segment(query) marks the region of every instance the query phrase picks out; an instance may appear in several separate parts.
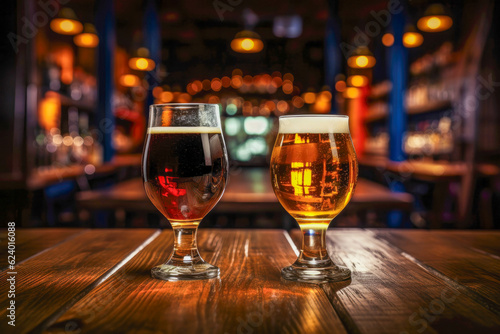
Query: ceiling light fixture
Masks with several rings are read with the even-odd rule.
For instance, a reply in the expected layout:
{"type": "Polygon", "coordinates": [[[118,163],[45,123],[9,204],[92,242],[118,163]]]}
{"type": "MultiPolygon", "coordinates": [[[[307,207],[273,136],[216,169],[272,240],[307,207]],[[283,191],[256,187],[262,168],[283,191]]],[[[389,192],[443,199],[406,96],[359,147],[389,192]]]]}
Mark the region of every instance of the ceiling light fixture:
{"type": "Polygon", "coordinates": [[[57,16],[50,22],[50,26],[53,31],[60,34],[67,35],[74,35],[80,33],[83,29],[83,25],[78,20],[75,13],[72,9],[68,8],[62,8],[59,12],[57,16]]]}
{"type": "Polygon", "coordinates": [[[453,25],[453,21],[451,17],[447,14],[443,5],[439,4],[434,4],[429,6],[425,12],[423,17],[418,20],[417,25],[418,29],[425,32],[439,32],[444,31],[448,29],[453,25]]]}

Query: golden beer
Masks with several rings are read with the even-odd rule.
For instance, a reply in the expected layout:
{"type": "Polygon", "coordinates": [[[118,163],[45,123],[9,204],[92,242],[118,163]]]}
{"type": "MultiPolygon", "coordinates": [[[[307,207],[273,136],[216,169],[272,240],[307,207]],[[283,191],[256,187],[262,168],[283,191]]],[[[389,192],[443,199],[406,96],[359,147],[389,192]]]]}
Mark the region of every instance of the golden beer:
{"type": "Polygon", "coordinates": [[[271,158],[271,179],[274,191],[280,203],[297,221],[304,235],[304,239],[299,257],[293,265],[282,270],[283,277],[287,279],[308,282],[322,282],[344,280],[350,277],[349,269],[337,266],[331,260],[326,251],[325,234],[329,224],[345,207],[351,199],[357,181],[358,169],[356,155],[350,135],[347,116],[288,116],[280,117],[278,134],[271,158]]]}
{"type": "MultiPolygon", "coordinates": [[[[309,133],[279,133],[273,152],[271,160],[271,172],[274,191],[278,199],[283,206],[300,224],[316,224],[326,229],[332,219],[340,213],[350,200],[357,180],[358,170],[356,156],[349,133],[309,133]]],[[[302,131],[310,131],[306,129],[302,131]]]]}

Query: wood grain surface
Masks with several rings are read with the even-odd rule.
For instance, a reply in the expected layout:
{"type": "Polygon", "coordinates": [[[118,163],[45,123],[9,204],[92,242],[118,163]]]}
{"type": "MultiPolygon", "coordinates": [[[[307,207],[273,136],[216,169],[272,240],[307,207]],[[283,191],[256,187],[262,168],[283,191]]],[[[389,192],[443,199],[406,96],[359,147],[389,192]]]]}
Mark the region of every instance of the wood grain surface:
{"type": "Polygon", "coordinates": [[[352,280],[339,283],[315,285],[285,281],[280,277],[280,269],[294,262],[302,234],[298,230],[287,233],[280,230],[200,230],[199,246],[202,257],[221,268],[221,278],[203,281],[167,282],[150,278],[150,269],[166,260],[172,250],[172,230],[134,229],[73,230],[47,229],[43,230],[25,230],[18,234],[17,249],[24,260],[16,266],[16,328],[8,326],[6,316],[8,271],[0,272],[0,327],[0,333],[194,333],[493,333],[500,333],[499,232],[332,229],[327,234],[328,251],[336,263],[345,265],[353,271],[352,280]]]}
{"type": "MultiPolygon", "coordinates": [[[[486,253],[491,256],[496,257],[500,260],[500,231],[454,231],[451,236],[456,242],[461,244],[466,245],[473,251],[486,253]]],[[[443,234],[443,238],[446,238],[448,234],[447,231],[436,231],[437,234],[443,234]]]]}
{"type": "Polygon", "coordinates": [[[201,230],[199,234],[199,246],[201,254],[207,261],[221,268],[220,279],[201,281],[167,282],[150,278],[150,268],[165,261],[172,247],[172,231],[165,231],[110,278],[84,297],[47,329],[47,333],[61,333],[69,328],[81,333],[107,332],[126,333],[346,333],[344,328],[335,311],[321,288],[317,286],[283,281],[280,276],[280,269],[294,260],[295,255],[282,230],[201,230]]]}
{"type": "MultiPolygon", "coordinates": [[[[15,244],[16,248],[15,253],[15,258],[16,264],[18,264],[34,255],[54,246],[55,245],[84,231],[84,229],[77,228],[73,229],[56,228],[52,229],[24,229],[18,228],[15,232],[15,244]]],[[[2,230],[0,233],[0,248],[2,252],[7,249],[8,242],[7,237],[7,230],[2,230]]],[[[0,259],[0,271],[7,269],[7,256],[2,256],[0,259]]]]}
{"type": "Polygon", "coordinates": [[[500,258],[473,247],[474,246],[480,247],[484,246],[490,250],[495,246],[493,244],[496,240],[496,248],[500,243],[500,232],[492,232],[482,233],[470,232],[466,234],[449,231],[395,231],[383,230],[374,232],[379,237],[387,241],[415,259],[420,264],[439,275],[443,275],[469,289],[464,292],[474,292],[480,295],[470,294],[472,298],[476,298],[481,303],[500,315],[500,258]]]}
{"type": "MultiPolygon", "coordinates": [[[[356,333],[424,333],[498,333],[500,329],[500,316],[469,295],[459,278],[457,281],[439,275],[415,262],[411,257],[405,257],[398,248],[378,238],[374,232],[359,230],[339,230],[331,229],[327,235],[328,251],[336,263],[345,265],[353,271],[351,284],[341,289],[335,284],[326,284],[322,286],[349,332],[356,333]]],[[[299,246],[301,238],[301,231],[292,231],[293,241],[299,246]]],[[[421,248],[427,247],[431,242],[421,242],[421,248]]]]}
{"type": "Polygon", "coordinates": [[[11,275],[6,271],[0,274],[0,320],[0,333],[23,333],[32,331],[45,322],[58,315],[63,310],[69,307],[87,293],[118,265],[157,231],[152,229],[132,230],[117,230],[90,230],[82,233],[16,266],[16,288],[15,295],[17,319],[15,331],[7,324],[6,309],[8,284],[7,279],[11,275]]]}

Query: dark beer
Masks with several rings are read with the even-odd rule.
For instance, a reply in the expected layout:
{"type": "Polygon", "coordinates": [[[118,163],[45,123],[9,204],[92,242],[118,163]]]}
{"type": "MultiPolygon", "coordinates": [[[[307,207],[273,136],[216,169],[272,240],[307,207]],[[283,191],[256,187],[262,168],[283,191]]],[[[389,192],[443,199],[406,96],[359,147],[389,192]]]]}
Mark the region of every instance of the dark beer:
{"type": "Polygon", "coordinates": [[[227,177],[227,159],[224,149],[223,139],[219,128],[197,127],[151,127],[148,131],[143,159],[143,178],[147,195],[158,210],[175,226],[198,224],[201,219],[216,205],[223,193],[227,177]]]}

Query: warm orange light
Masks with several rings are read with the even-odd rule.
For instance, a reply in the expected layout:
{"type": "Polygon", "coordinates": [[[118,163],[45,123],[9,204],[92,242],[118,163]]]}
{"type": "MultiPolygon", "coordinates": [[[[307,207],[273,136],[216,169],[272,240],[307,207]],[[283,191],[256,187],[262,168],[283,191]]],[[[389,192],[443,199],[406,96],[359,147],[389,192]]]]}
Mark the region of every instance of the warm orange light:
{"type": "Polygon", "coordinates": [[[59,27],[65,32],[71,32],[75,29],[75,25],[72,21],[72,20],[65,19],[60,22],[59,27]]]}
{"type": "Polygon", "coordinates": [[[173,93],[169,91],[166,91],[161,94],[161,98],[162,102],[166,103],[171,102],[174,98],[174,97],[173,93]]]}
{"type": "Polygon", "coordinates": [[[231,47],[234,51],[242,53],[255,53],[260,52],[263,48],[263,43],[261,40],[257,39],[243,38],[245,39],[234,39],[231,43],[231,47]]]}
{"type": "Polygon", "coordinates": [[[433,15],[431,16],[425,16],[419,19],[417,23],[418,28],[422,31],[429,32],[437,32],[444,31],[450,28],[453,24],[452,18],[446,15],[433,15]]]}
{"type": "Polygon", "coordinates": [[[316,100],[325,101],[330,101],[332,97],[332,96],[331,92],[327,91],[322,91],[322,92],[318,94],[318,99],[316,100]]]}
{"type": "Polygon", "coordinates": [[[317,94],[317,97],[315,103],[311,106],[313,111],[319,113],[326,113],[330,111],[331,109],[331,100],[332,96],[331,92],[325,90],[317,94]]]}
{"type": "Polygon", "coordinates": [[[437,32],[444,31],[450,28],[453,24],[453,20],[448,14],[445,8],[442,4],[436,3],[429,6],[426,10],[423,16],[419,19],[417,23],[417,27],[422,31],[429,32],[437,32]]]}
{"type": "Polygon", "coordinates": [[[282,89],[285,94],[291,94],[293,91],[293,84],[289,81],[287,81],[284,85],[283,83],[282,89]]]}
{"type": "Polygon", "coordinates": [[[243,83],[246,85],[251,85],[253,81],[253,79],[251,75],[245,75],[243,78],[243,83]]]}
{"type": "Polygon", "coordinates": [[[282,100],[278,102],[276,106],[277,110],[282,113],[286,113],[289,109],[289,106],[287,102],[283,100],[282,100]]]}
{"type": "Polygon", "coordinates": [[[370,68],[374,66],[376,62],[375,58],[373,56],[367,55],[355,55],[357,56],[352,56],[348,58],[348,65],[353,68],[370,68]]]}
{"type": "Polygon", "coordinates": [[[154,97],[158,99],[160,98],[163,91],[162,87],[158,86],[156,87],[154,87],[152,93],[154,97]]]}
{"type": "Polygon", "coordinates": [[[271,81],[271,85],[272,85],[277,88],[281,86],[282,82],[282,79],[279,77],[273,77],[271,81]]]}
{"type": "Polygon", "coordinates": [[[163,108],[162,117],[162,126],[170,126],[172,122],[172,110],[169,108],[163,108]]]}
{"type": "Polygon", "coordinates": [[[142,71],[150,71],[154,69],[155,67],[155,62],[151,59],[143,57],[134,57],[129,60],[129,65],[131,69],[142,71]]]}
{"type": "Polygon", "coordinates": [[[408,48],[412,48],[420,46],[423,42],[423,37],[420,33],[416,32],[405,32],[403,36],[403,45],[408,48]]]}
{"type": "Polygon", "coordinates": [[[242,48],[246,51],[250,51],[255,45],[255,44],[251,39],[247,38],[246,38],[241,41],[241,48],[242,48]]]}
{"type": "Polygon", "coordinates": [[[194,92],[198,93],[199,92],[203,89],[203,86],[201,81],[197,80],[195,80],[194,82],[193,80],[192,86],[191,86],[194,92]]]}
{"type": "Polygon", "coordinates": [[[122,86],[127,87],[135,87],[140,85],[140,79],[136,75],[130,74],[125,74],[120,77],[119,82],[122,86]]]}
{"type": "Polygon", "coordinates": [[[270,84],[272,79],[271,75],[267,74],[263,74],[261,78],[263,84],[268,85],[270,84]]]}
{"type": "Polygon", "coordinates": [[[340,81],[337,81],[335,85],[335,89],[339,92],[344,92],[346,88],[346,82],[342,80],[338,80],[340,81]]]}
{"type": "Polygon", "coordinates": [[[83,25],[79,22],[75,20],[66,18],[56,18],[51,21],[50,26],[53,31],[60,34],[67,35],[74,35],[80,33],[83,29],[83,25]]]}
{"type": "Polygon", "coordinates": [[[220,101],[219,97],[215,95],[211,95],[208,99],[208,103],[215,104],[219,104],[220,102],[220,101]]]}
{"type": "Polygon", "coordinates": [[[271,111],[274,111],[276,107],[275,103],[273,101],[269,100],[270,101],[265,102],[265,106],[271,111]]]}
{"type": "Polygon", "coordinates": [[[191,101],[192,100],[191,95],[190,95],[186,93],[181,93],[183,94],[180,94],[178,98],[178,102],[183,103],[187,103],[191,101]]]}
{"type": "Polygon", "coordinates": [[[351,87],[347,87],[344,93],[344,96],[349,99],[354,99],[360,97],[361,93],[359,88],[351,87]]]}
{"type": "Polygon", "coordinates": [[[238,33],[235,37],[231,42],[231,48],[235,51],[241,53],[255,53],[260,52],[263,48],[263,43],[259,35],[251,31],[243,31],[238,33]]]}
{"type": "Polygon", "coordinates": [[[366,67],[368,64],[368,58],[365,56],[358,56],[355,61],[357,66],[360,67],[366,67]]]}
{"type": "Polygon", "coordinates": [[[225,76],[221,78],[221,81],[222,87],[226,88],[230,87],[231,83],[231,79],[227,76],[225,76]]]}
{"type": "Polygon", "coordinates": [[[40,126],[48,131],[53,128],[59,128],[59,123],[61,111],[61,105],[60,98],[59,94],[52,92],[47,92],[44,98],[40,102],[38,110],[38,121],[40,126]]]}
{"type": "Polygon", "coordinates": [[[195,95],[196,93],[196,92],[192,87],[192,83],[188,83],[186,87],[186,89],[187,93],[191,95],[195,95]]]}
{"type": "Polygon", "coordinates": [[[234,75],[232,78],[231,83],[231,87],[237,89],[241,87],[243,83],[242,77],[239,75],[234,75]]]}
{"type": "Polygon", "coordinates": [[[389,47],[393,45],[394,41],[394,36],[390,33],[385,33],[382,38],[382,42],[384,46],[389,47]]]}
{"type": "Polygon", "coordinates": [[[367,85],[368,83],[368,79],[366,76],[360,75],[356,75],[352,76],[347,79],[347,83],[352,86],[357,87],[362,87],[367,85]]]}
{"type": "Polygon", "coordinates": [[[253,84],[256,85],[256,86],[261,84],[261,75],[255,75],[253,78],[253,84]]]}
{"type": "Polygon", "coordinates": [[[243,104],[242,111],[243,109],[243,114],[246,116],[251,114],[252,112],[253,107],[251,102],[249,101],[245,101],[243,104]]]}
{"type": "Polygon", "coordinates": [[[138,69],[143,70],[147,69],[148,65],[148,60],[144,58],[139,58],[135,61],[135,65],[136,65],[138,69]]]}
{"type": "Polygon", "coordinates": [[[302,96],[305,102],[306,103],[311,104],[315,102],[316,98],[316,97],[315,93],[311,92],[306,92],[308,93],[304,93],[303,96],[302,96]]]}
{"type": "Polygon", "coordinates": [[[99,39],[97,35],[92,33],[81,33],[83,34],[76,35],[74,38],[74,42],[77,46],[84,47],[92,48],[97,46],[99,43],[99,39]]]}
{"type": "Polygon", "coordinates": [[[72,46],[66,45],[56,51],[54,55],[56,63],[61,67],[60,77],[62,82],[68,85],[73,81],[74,65],[74,52],[72,46]]]}
{"type": "Polygon", "coordinates": [[[265,104],[261,105],[261,106],[259,110],[259,114],[263,116],[269,116],[271,111],[267,108],[265,104]]]}
{"type": "Polygon", "coordinates": [[[214,91],[220,91],[222,87],[221,79],[215,78],[211,80],[211,89],[214,91]]]}
{"type": "Polygon", "coordinates": [[[434,30],[438,29],[441,25],[441,20],[437,17],[432,17],[427,20],[426,25],[429,29],[434,30]]]}
{"type": "Polygon", "coordinates": [[[288,80],[292,82],[294,81],[294,76],[290,73],[285,73],[283,76],[283,80],[288,80]]]}
{"type": "Polygon", "coordinates": [[[321,99],[318,99],[312,106],[312,110],[317,113],[328,113],[331,109],[331,103],[332,102],[321,99]]]}
{"type": "Polygon", "coordinates": [[[292,99],[292,103],[294,107],[298,108],[302,108],[304,105],[304,99],[299,96],[294,96],[292,99]]]}

